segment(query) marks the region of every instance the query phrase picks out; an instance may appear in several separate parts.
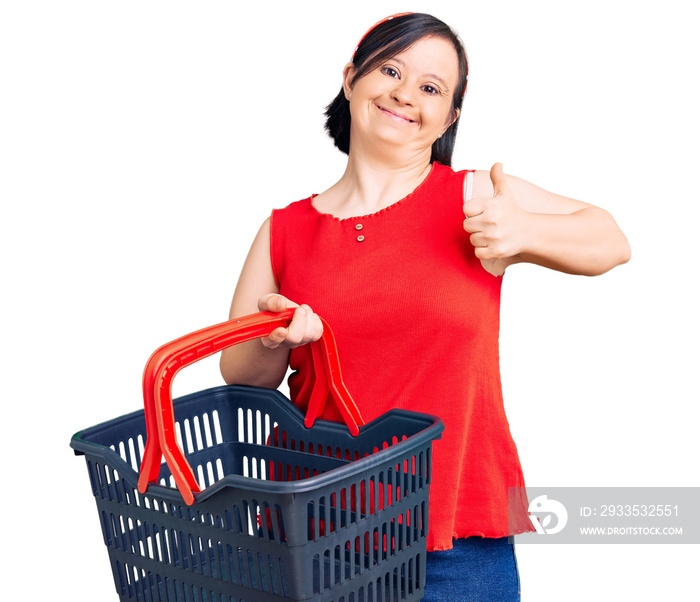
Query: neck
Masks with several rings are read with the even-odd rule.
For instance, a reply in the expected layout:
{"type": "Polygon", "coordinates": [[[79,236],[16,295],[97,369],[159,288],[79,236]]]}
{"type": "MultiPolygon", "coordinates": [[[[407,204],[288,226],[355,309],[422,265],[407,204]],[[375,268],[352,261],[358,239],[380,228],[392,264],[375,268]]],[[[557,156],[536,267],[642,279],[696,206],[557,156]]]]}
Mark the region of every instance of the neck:
{"type": "Polygon", "coordinates": [[[341,218],[372,214],[393,204],[410,194],[427,176],[431,171],[430,156],[424,154],[409,159],[405,157],[398,159],[394,157],[388,160],[358,152],[351,151],[344,174],[338,182],[314,201],[317,207],[321,210],[341,218]]]}

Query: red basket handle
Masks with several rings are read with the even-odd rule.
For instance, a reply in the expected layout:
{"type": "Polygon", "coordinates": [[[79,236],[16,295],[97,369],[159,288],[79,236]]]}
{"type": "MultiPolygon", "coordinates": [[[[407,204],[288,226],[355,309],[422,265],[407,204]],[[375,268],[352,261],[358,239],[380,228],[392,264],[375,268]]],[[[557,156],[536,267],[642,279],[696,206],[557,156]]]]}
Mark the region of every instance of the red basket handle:
{"type": "MultiPolygon", "coordinates": [[[[233,345],[269,335],[275,328],[289,326],[295,310],[291,308],[278,313],[262,312],[208,327],[181,337],[157,349],[146,363],[143,379],[143,389],[147,436],[137,489],[144,494],[149,484],[156,481],[160,472],[161,461],[163,456],[187,505],[194,504],[194,494],[201,491],[194,474],[176,440],[171,388],[173,378],[184,367],[233,345]]],[[[322,337],[311,345],[316,377],[305,419],[305,425],[310,428],[323,411],[325,402],[330,391],[353,437],[359,434],[359,426],[364,424],[357,407],[342,381],[335,339],[327,322],[321,318],[324,329],[322,337]]]]}

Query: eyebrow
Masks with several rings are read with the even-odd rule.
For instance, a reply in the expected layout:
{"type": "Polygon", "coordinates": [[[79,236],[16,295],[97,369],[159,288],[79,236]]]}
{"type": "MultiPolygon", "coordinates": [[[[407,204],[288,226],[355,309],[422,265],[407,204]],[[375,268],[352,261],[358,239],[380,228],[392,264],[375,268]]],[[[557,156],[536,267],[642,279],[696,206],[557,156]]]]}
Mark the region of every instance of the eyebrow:
{"type": "MultiPolygon", "coordinates": [[[[446,82],[443,78],[436,74],[431,73],[423,74],[423,77],[433,78],[439,81],[443,86],[449,90],[449,87],[446,82]]],[[[395,57],[389,59],[396,62],[405,67],[405,63],[402,59],[395,57]]]]}

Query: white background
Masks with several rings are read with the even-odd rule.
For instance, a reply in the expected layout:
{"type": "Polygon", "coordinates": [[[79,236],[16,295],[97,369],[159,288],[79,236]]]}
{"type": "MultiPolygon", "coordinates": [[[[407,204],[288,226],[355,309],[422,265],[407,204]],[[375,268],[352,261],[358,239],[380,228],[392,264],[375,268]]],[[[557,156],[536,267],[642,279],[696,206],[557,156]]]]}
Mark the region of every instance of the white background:
{"type": "MultiPolygon", "coordinates": [[[[239,271],[255,231],[271,209],[325,189],[341,175],[345,160],[322,131],[324,105],[338,92],[343,67],[363,32],[378,19],[399,10],[429,11],[452,25],[466,42],[471,70],[454,167],[487,169],[500,160],[507,171],[553,191],[604,206],[615,216],[634,248],[632,262],[598,278],[572,277],[521,264],[508,270],[503,287],[502,364],[506,407],[529,486],[698,486],[698,296],[694,263],[698,217],[698,44],[690,2],[510,0],[333,3],[329,2],[40,2],[4,2],[0,11],[0,185],[2,189],[3,539],[5,546],[4,580],[28,591],[27,599],[115,600],[111,577],[83,461],[67,445],[73,432],[141,407],[140,379],[144,363],[155,347],[182,334],[224,320],[239,271]]],[[[597,600],[697,600],[698,545],[521,545],[517,548],[525,602],[597,600]]],[[[221,384],[215,358],[188,369],[175,381],[175,395],[221,384]]]]}

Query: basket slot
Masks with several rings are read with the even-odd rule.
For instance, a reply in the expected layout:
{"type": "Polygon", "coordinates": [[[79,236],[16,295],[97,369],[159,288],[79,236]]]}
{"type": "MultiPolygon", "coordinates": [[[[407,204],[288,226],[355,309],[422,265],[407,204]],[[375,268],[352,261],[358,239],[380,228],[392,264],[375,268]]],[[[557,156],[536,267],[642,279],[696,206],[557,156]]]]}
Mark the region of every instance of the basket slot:
{"type": "MultiPolygon", "coordinates": [[[[348,464],[349,460],[334,457],[322,456],[305,452],[248,443],[233,442],[206,449],[187,455],[188,462],[199,475],[200,481],[208,488],[229,474],[262,480],[283,481],[297,481],[312,477],[348,464]]],[[[174,480],[167,465],[163,462],[158,480],[160,484],[170,488],[175,488],[174,480]]]]}
{"type": "Polygon", "coordinates": [[[267,467],[268,479],[275,481],[296,481],[306,479],[349,464],[348,460],[333,457],[321,456],[299,451],[269,447],[258,448],[260,460],[264,462],[267,467]]]}
{"type": "Polygon", "coordinates": [[[218,413],[215,411],[213,417],[206,413],[202,414],[197,414],[180,417],[175,422],[175,430],[177,443],[186,454],[190,454],[213,447],[222,441],[220,425],[218,419],[218,413]]]}
{"type": "Polygon", "coordinates": [[[94,496],[99,498],[108,500],[122,504],[126,503],[131,504],[140,505],[140,497],[136,495],[134,489],[130,487],[114,468],[105,464],[88,460],[87,464],[92,488],[94,496]]]}
{"type": "MultiPolygon", "coordinates": [[[[384,532],[384,549],[398,546],[398,550],[426,536],[425,507],[421,501],[423,493],[414,487],[419,483],[414,472],[406,473],[404,468],[410,463],[407,458],[404,462],[390,467],[364,479],[348,483],[339,489],[309,501],[307,505],[307,541],[315,541],[334,533],[354,524],[361,523],[371,515],[382,512],[391,512],[391,516],[398,514],[396,523],[390,522],[390,532],[384,532]],[[416,502],[410,502],[417,495],[416,502]]],[[[425,486],[425,481],[421,481],[421,486],[425,486]]]]}
{"type": "Polygon", "coordinates": [[[367,481],[363,480],[348,487],[342,487],[341,489],[308,502],[307,509],[308,540],[313,541],[354,524],[367,517],[367,490],[372,488],[365,485],[367,481]]]}
{"type": "Polygon", "coordinates": [[[333,550],[325,550],[323,554],[315,554],[313,558],[313,593],[318,594],[335,586],[343,583],[352,576],[360,574],[360,568],[354,557],[355,555],[351,553],[348,547],[341,549],[341,545],[337,545],[333,550]]]}
{"type": "Polygon", "coordinates": [[[397,552],[386,553],[378,544],[377,529],[375,528],[372,534],[366,533],[364,538],[359,536],[314,555],[312,561],[313,585],[313,594],[320,594],[355,578],[387,561],[397,566],[392,571],[380,574],[378,578],[367,583],[368,591],[376,591],[378,597],[369,599],[382,600],[390,600],[403,599],[422,589],[420,570],[421,566],[421,553],[397,556],[397,552]],[[400,559],[404,561],[396,564],[396,559],[400,559]]]}
{"type": "Polygon", "coordinates": [[[186,454],[190,454],[205,449],[210,448],[216,444],[212,436],[212,427],[207,414],[190,416],[176,421],[176,430],[178,443],[186,454]]]}
{"type": "MultiPolygon", "coordinates": [[[[172,579],[160,575],[155,566],[153,571],[139,567],[136,563],[117,560],[115,564],[115,578],[120,595],[135,600],[165,600],[175,602],[198,600],[204,602],[224,600],[238,601],[242,598],[229,595],[237,591],[256,591],[275,596],[283,596],[288,600],[289,591],[288,582],[283,560],[274,556],[227,546],[225,550],[221,547],[213,553],[216,558],[217,576],[225,583],[234,584],[225,588],[226,594],[219,588],[213,589],[194,584],[199,574],[206,576],[206,572],[193,571],[189,573],[182,573],[181,579],[172,579]]],[[[212,552],[212,548],[204,554],[212,552]]]]}
{"type": "Polygon", "coordinates": [[[273,420],[270,414],[262,412],[260,409],[244,408],[238,408],[237,415],[237,428],[236,433],[238,442],[249,443],[260,445],[265,445],[271,435],[278,426],[277,422],[273,420]]]}
{"type": "MultiPolygon", "coordinates": [[[[147,592],[156,594],[154,574],[135,567],[148,565],[142,559],[148,559],[154,562],[175,567],[196,574],[258,590],[280,595],[287,591],[287,578],[282,559],[275,555],[228,544],[220,540],[198,536],[183,531],[132,520],[119,515],[103,513],[108,533],[106,544],[120,552],[123,558],[133,554],[132,562],[117,563],[122,592],[130,591],[132,596],[147,592]]],[[[159,595],[163,595],[161,579],[158,589],[159,595]]]]}
{"type": "Polygon", "coordinates": [[[139,470],[141,455],[135,451],[134,438],[132,437],[121,441],[110,447],[128,464],[136,471],[139,470]]]}

